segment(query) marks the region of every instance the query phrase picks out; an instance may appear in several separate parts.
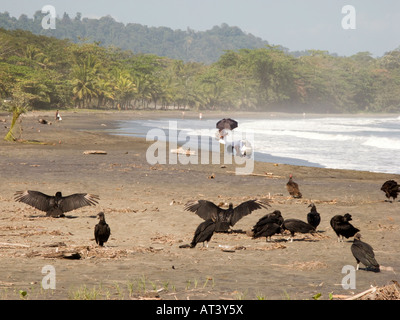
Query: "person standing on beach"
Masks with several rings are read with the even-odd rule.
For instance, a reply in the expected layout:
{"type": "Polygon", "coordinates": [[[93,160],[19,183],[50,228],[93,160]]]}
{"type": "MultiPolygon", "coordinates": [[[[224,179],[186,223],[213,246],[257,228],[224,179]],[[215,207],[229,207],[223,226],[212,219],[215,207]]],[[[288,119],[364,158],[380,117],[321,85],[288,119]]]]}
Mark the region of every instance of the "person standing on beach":
{"type": "Polygon", "coordinates": [[[59,110],[56,111],[56,116],[55,117],[56,121],[61,121],[62,119],[60,115],[59,110]]]}

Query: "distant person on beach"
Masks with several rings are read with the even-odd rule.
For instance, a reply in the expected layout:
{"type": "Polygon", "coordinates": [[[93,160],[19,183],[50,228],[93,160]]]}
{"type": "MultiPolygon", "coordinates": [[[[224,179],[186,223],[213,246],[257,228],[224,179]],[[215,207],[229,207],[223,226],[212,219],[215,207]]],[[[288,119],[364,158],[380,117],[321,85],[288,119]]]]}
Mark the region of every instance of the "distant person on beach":
{"type": "Polygon", "coordinates": [[[56,111],[56,116],[55,117],[56,121],[61,121],[62,120],[61,116],[59,112],[59,110],[56,111]]]}
{"type": "Polygon", "coordinates": [[[245,157],[251,157],[252,151],[252,147],[249,141],[245,140],[236,140],[227,145],[227,152],[230,153],[238,155],[236,156],[245,157]]]}
{"type": "Polygon", "coordinates": [[[199,119],[202,120],[202,113],[199,113],[199,119]]]}

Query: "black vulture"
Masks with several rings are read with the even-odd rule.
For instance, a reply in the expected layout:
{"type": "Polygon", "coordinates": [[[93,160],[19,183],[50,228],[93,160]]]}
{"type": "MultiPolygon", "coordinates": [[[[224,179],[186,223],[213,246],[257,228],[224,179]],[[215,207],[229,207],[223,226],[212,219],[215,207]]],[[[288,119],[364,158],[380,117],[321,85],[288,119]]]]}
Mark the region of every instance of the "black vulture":
{"type": "Polygon", "coordinates": [[[253,239],[255,239],[261,237],[266,237],[266,241],[271,241],[271,237],[276,234],[284,232],[279,224],[272,222],[271,222],[269,223],[264,224],[262,228],[260,228],[258,232],[253,234],[253,239]]]}
{"type": "Polygon", "coordinates": [[[206,241],[206,246],[208,249],[208,243],[212,237],[215,231],[216,225],[215,221],[212,219],[208,219],[203,222],[196,228],[194,236],[192,241],[190,244],[190,248],[194,248],[197,244],[198,243],[203,242],[203,248],[206,241]]]}
{"type": "Polygon", "coordinates": [[[279,210],[275,210],[275,211],[266,215],[259,219],[259,220],[253,227],[251,231],[253,239],[265,236],[266,237],[266,241],[270,241],[272,235],[282,232],[281,227],[284,220],[279,210]]]}
{"type": "Polygon", "coordinates": [[[100,212],[99,214],[98,212],[99,223],[95,225],[94,234],[96,242],[99,246],[103,246],[105,242],[107,242],[109,238],[110,234],[110,228],[108,224],[106,223],[105,218],[104,212],[100,212]]]}
{"type": "Polygon", "coordinates": [[[210,201],[204,200],[199,200],[195,201],[190,201],[185,205],[184,209],[188,211],[195,212],[199,216],[205,220],[210,219],[214,219],[216,224],[215,232],[225,232],[229,231],[229,228],[233,226],[243,217],[253,212],[252,211],[270,206],[267,202],[259,200],[249,200],[242,203],[234,208],[232,203],[229,204],[229,208],[225,209],[221,208],[210,201]]]}
{"type": "Polygon", "coordinates": [[[63,197],[61,192],[57,192],[54,196],[50,196],[45,194],[38,191],[26,190],[28,191],[17,191],[15,194],[15,201],[25,203],[39,210],[46,212],[46,216],[55,217],[65,217],[65,213],[79,208],[85,206],[89,206],[98,204],[99,197],[96,195],[85,193],[78,193],[63,197]]]}
{"type": "Polygon", "coordinates": [[[356,233],[360,231],[360,230],[354,227],[349,221],[353,220],[352,219],[351,215],[347,212],[344,216],[340,215],[335,215],[335,216],[331,218],[330,223],[331,226],[337,235],[338,237],[338,242],[342,241],[343,243],[343,239],[345,236],[347,240],[349,237],[353,237],[356,233]]]}
{"type": "Polygon", "coordinates": [[[292,174],[290,174],[289,179],[286,185],[286,188],[290,195],[294,198],[302,198],[302,194],[299,190],[299,187],[297,183],[293,181],[293,177],[292,174]]]}
{"type": "Polygon", "coordinates": [[[311,203],[308,207],[311,207],[311,211],[307,214],[307,222],[311,225],[316,229],[320,223],[321,219],[321,217],[319,213],[317,211],[315,204],[311,203]]]}
{"type": "Polygon", "coordinates": [[[359,266],[360,262],[364,264],[366,266],[366,270],[371,271],[378,272],[380,271],[380,267],[378,263],[375,258],[375,253],[374,255],[373,249],[370,245],[362,241],[361,240],[361,235],[360,233],[356,233],[354,237],[354,239],[353,243],[351,247],[351,251],[356,260],[357,264],[357,268],[355,269],[359,270],[359,266]]]}
{"type": "Polygon", "coordinates": [[[387,201],[392,202],[390,199],[392,197],[394,202],[400,192],[400,187],[395,180],[388,180],[382,185],[381,189],[385,194],[385,195],[389,200],[387,201]]]}
{"type": "Polygon", "coordinates": [[[282,225],[282,229],[290,231],[291,235],[287,240],[293,242],[293,238],[296,232],[297,233],[313,233],[315,232],[315,228],[308,223],[298,219],[285,219],[282,225]]]}

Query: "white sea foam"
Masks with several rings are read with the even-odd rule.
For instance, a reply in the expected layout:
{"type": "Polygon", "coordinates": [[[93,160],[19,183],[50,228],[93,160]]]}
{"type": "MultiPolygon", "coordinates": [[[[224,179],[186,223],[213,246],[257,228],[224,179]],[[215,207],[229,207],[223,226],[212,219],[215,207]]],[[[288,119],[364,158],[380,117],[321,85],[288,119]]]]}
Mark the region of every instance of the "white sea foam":
{"type": "MultiPolygon", "coordinates": [[[[269,157],[278,157],[282,163],[296,164],[296,161],[306,161],[313,165],[332,168],[362,170],[400,174],[399,158],[392,155],[400,155],[400,117],[370,117],[354,117],[300,118],[246,119],[235,118],[239,123],[239,127],[232,132],[239,134],[251,130],[254,134],[254,142],[255,160],[268,161],[269,157]]],[[[193,119],[174,119],[177,123],[177,130],[190,135],[199,136],[209,135],[211,139],[215,139],[215,123],[220,119],[205,119],[201,120],[193,119]]],[[[130,128],[137,135],[140,130],[145,131],[152,127],[156,127],[167,130],[169,126],[169,119],[158,120],[123,122],[121,130],[126,135],[130,128]]]]}

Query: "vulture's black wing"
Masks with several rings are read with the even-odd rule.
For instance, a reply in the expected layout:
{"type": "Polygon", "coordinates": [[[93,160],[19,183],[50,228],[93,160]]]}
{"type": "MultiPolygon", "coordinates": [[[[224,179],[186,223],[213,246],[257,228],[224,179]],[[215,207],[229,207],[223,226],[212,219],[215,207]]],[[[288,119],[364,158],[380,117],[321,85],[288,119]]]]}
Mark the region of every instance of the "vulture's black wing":
{"type": "Polygon", "coordinates": [[[90,206],[95,205],[98,203],[99,197],[96,195],[89,194],[85,193],[76,193],[78,194],[73,194],[62,198],[59,204],[59,208],[65,213],[79,208],[85,206],[90,206]]]}
{"type": "Polygon", "coordinates": [[[45,194],[38,191],[27,190],[25,191],[17,191],[15,194],[15,201],[20,202],[22,202],[42,211],[47,212],[51,209],[52,209],[55,203],[54,200],[54,196],[50,196],[45,194]]]}
{"type": "Polygon", "coordinates": [[[192,241],[190,245],[193,249],[197,244],[198,243],[207,241],[208,242],[211,238],[215,230],[216,225],[214,221],[210,219],[207,219],[207,220],[203,222],[196,228],[194,236],[192,241]]]}
{"type": "Polygon", "coordinates": [[[100,224],[100,223],[95,226],[94,234],[95,236],[95,240],[97,244],[103,245],[104,242],[107,242],[111,232],[110,233],[110,228],[108,224],[100,224]]]}
{"type": "Polygon", "coordinates": [[[315,228],[309,224],[301,220],[297,219],[285,219],[283,225],[283,229],[286,229],[290,231],[290,232],[309,233],[315,231],[315,228]]]}
{"type": "Polygon", "coordinates": [[[375,258],[375,253],[374,255],[373,249],[370,245],[364,242],[360,241],[356,241],[352,244],[351,249],[351,251],[356,260],[361,262],[362,263],[367,267],[373,268],[375,269],[379,269],[379,265],[375,258]]]}
{"type": "Polygon", "coordinates": [[[213,202],[205,200],[198,200],[196,201],[190,201],[185,205],[184,210],[193,212],[195,213],[203,219],[205,220],[212,219],[212,218],[216,219],[217,215],[220,211],[224,210],[213,203],[213,202]]]}
{"type": "Polygon", "coordinates": [[[242,203],[233,209],[233,214],[230,220],[230,225],[233,226],[243,217],[250,214],[251,213],[255,210],[256,210],[269,207],[271,206],[265,201],[257,200],[249,200],[242,203]]]}

